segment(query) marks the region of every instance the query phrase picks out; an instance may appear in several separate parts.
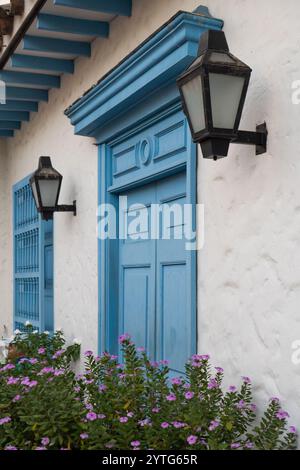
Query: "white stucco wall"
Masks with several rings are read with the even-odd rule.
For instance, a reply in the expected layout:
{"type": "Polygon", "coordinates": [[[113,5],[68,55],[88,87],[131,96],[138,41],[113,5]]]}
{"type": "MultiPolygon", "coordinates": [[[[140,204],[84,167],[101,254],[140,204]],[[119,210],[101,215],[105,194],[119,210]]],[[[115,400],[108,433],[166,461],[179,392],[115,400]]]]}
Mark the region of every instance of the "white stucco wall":
{"type": "Polygon", "coordinates": [[[7,171],[8,160],[7,156],[6,143],[5,139],[0,139],[0,340],[2,336],[6,337],[11,334],[12,326],[12,318],[10,302],[11,298],[10,294],[11,290],[11,280],[9,275],[11,259],[9,246],[10,244],[10,235],[8,223],[9,214],[7,194],[8,196],[7,171]]]}
{"type": "MultiPolygon", "coordinates": [[[[292,82],[300,78],[300,33],[299,26],[300,4],[297,0],[219,0],[202,0],[214,16],[224,19],[227,38],[232,52],[253,67],[253,75],[242,125],[246,130],[254,130],[256,123],[267,121],[269,130],[269,151],[267,156],[255,157],[253,147],[232,146],[229,158],[216,162],[199,160],[199,199],[206,207],[205,248],[199,254],[198,299],[199,351],[211,353],[215,365],[224,366],[231,381],[245,374],[252,376],[260,400],[266,401],[268,396],[279,395],[289,410],[296,424],[300,422],[300,396],[299,389],[300,367],[291,362],[291,343],[300,337],[300,160],[300,107],[292,104],[292,82]]],[[[40,155],[51,155],[54,163],[65,176],[61,201],[67,203],[78,200],[78,218],[63,214],[55,217],[55,324],[64,328],[69,338],[78,337],[83,340],[83,348],[97,348],[97,253],[96,230],[97,186],[97,150],[90,139],[73,136],[73,130],[63,113],[64,109],[179,9],[193,10],[201,0],[134,0],[133,18],[119,18],[112,23],[110,40],[98,40],[94,43],[92,58],[78,60],[74,76],[64,76],[60,90],[51,90],[49,103],[40,105],[40,110],[8,144],[9,163],[6,174],[8,207],[11,212],[11,186],[33,170],[40,155]]],[[[8,217],[8,237],[2,241],[8,260],[12,259],[11,226],[8,217]]],[[[11,288],[0,293],[7,305],[11,306],[11,288]]],[[[11,262],[6,262],[6,279],[12,279],[11,262]]]]}

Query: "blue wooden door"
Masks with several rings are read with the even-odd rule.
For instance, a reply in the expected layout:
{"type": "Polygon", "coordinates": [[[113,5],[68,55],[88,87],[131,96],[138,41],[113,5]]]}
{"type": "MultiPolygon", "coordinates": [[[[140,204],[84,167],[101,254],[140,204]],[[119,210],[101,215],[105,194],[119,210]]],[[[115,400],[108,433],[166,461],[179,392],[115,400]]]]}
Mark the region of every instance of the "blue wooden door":
{"type": "MultiPolygon", "coordinates": [[[[127,216],[128,238],[120,241],[119,253],[120,267],[119,320],[121,333],[129,333],[137,345],[145,347],[153,360],[169,360],[172,371],[180,373],[184,371],[184,365],[189,356],[191,349],[191,330],[192,324],[191,317],[192,313],[189,308],[187,282],[188,278],[187,255],[184,236],[183,213],[183,207],[186,202],[186,173],[184,172],[130,191],[120,195],[127,198],[128,212],[123,217],[127,216]],[[157,223],[157,215],[151,217],[151,204],[155,204],[160,224],[157,223]],[[146,219],[148,224],[146,229],[146,219]]],[[[119,203],[122,207],[124,198],[119,203]]]]}
{"type": "Polygon", "coordinates": [[[53,282],[49,281],[53,278],[53,253],[51,251],[53,236],[53,223],[42,221],[37,211],[34,201],[29,183],[29,176],[15,185],[13,189],[14,222],[14,325],[15,329],[24,330],[26,321],[30,322],[34,328],[40,331],[46,330],[53,331],[53,282]]]}

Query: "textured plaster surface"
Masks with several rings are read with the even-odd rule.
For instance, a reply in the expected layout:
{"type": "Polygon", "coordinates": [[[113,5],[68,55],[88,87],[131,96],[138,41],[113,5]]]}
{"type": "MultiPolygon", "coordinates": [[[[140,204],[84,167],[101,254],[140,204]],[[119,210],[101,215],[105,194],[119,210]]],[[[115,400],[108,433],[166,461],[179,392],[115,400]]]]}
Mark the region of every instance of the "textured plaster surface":
{"type": "MultiPolygon", "coordinates": [[[[232,146],[229,157],[216,163],[200,159],[198,171],[198,200],[205,204],[206,219],[205,230],[206,243],[198,258],[198,338],[199,352],[209,352],[216,365],[225,366],[229,381],[237,381],[242,374],[253,378],[259,402],[266,402],[269,396],[279,395],[296,424],[300,425],[300,366],[292,363],[292,343],[300,337],[300,118],[300,105],[292,105],[292,82],[300,79],[300,31],[299,26],[300,4],[298,0],[211,0],[202,0],[202,4],[209,6],[212,15],[224,19],[227,38],[232,51],[254,69],[242,126],[245,130],[254,130],[256,124],[266,120],[269,128],[269,148],[267,156],[255,157],[252,147],[232,146]]],[[[98,309],[96,220],[97,198],[97,149],[90,139],[73,136],[73,130],[62,111],[179,9],[194,10],[201,0],[134,0],[133,18],[119,18],[112,22],[110,40],[95,40],[91,59],[78,59],[74,76],[63,76],[61,89],[51,91],[49,103],[40,105],[40,112],[32,116],[31,122],[23,124],[15,139],[8,141],[5,180],[6,196],[0,193],[7,210],[0,209],[1,228],[6,214],[11,212],[11,185],[33,171],[40,155],[51,155],[54,164],[65,176],[61,201],[68,204],[75,198],[78,202],[78,218],[61,213],[55,217],[55,324],[64,328],[70,339],[77,337],[83,339],[83,348],[97,348],[97,321],[98,309]]],[[[5,229],[1,231],[1,253],[5,253],[1,272],[1,324],[12,316],[11,262],[12,256],[11,218],[6,216],[5,229]]]]}

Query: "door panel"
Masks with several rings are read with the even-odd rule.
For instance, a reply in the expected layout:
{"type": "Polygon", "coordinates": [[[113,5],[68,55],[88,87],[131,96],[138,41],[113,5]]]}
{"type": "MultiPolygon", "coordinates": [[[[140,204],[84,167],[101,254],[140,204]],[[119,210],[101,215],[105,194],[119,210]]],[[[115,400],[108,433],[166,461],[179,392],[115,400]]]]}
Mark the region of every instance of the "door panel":
{"type": "Polygon", "coordinates": [[[127,203],[128,209],[122,211],[122,218],[124,226],[129,228],[130,240],[120,240],[119,248],[120,292],[119,317],[120,333],[129,333],[138,346],[144,346],[153,360],[169,359],[172,371],[177,372],[183,372],[185,363],[191,351],[191,318],[192,312],[188,312],[187,291],[187,253],[185,249],[185,240],[182,236],[184,225],[183,207],[186,202],[186,174],[182,173],[121,194],[122,198],[127,197],[127,203]],[[151,216],[151,203],[159,207],[159,231],[154,230],[153,224],[157,217],[151,216]],[[151,232],[159,235],[151,240],[151,232]]]}

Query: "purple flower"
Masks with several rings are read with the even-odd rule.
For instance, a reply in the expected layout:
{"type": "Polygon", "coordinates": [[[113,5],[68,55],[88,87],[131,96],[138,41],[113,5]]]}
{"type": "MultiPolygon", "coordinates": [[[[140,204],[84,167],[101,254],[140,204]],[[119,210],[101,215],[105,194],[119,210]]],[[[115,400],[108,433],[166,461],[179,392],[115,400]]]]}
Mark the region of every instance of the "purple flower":
{"type": "Polygon", "coordinates": [[[83,434],[80,434],[80,438],[83,440],[85,440],[89,438],[89,434],[85,433],[81,433],[83,434]]]}
{"type": "Polygon", "coordinates": [[[12,401],[15,403],[21,400],[22,397],[20,395],[16,395],[13,399],[12,401]]]}
{"type": "Polygon", "coordinates": [[[102,420],[106,418],[106,415],[104,414],[98,414],[98,419],[102,420]]]}
{"type": "Polygon", "coordinates": [[[41,442],[42,446],[47,447],[49,445],[50,441],[51,440],[47,437],[43,437],[45,438],[42,438],[41,442]]]}
{"type": "Polygon", "coordinates": [[[10,363],[6,365],[1,369],[4,371],[11,370],[15,369],[15,365],[14,365],[10,363]]]}
{"type": "Polygon", "coordinates": [[[126,334],[121,335],[119,338],[119,343],[122,344],[128,340],[130,339],[130,335],[126,333],[126,334]]]}
{"type": "Polygon", "coordinates": [[[234,386],[230,386],[229,388],[229,392],[231,393],[235,393],[237,390],[238,389],[234,386]]]}
{"type": "Polygon", "coordinates": [[[171,381],[172,384],[175,385],[181,385],[182,383],[182,379],[179,377],[175,377],[177,378],[172,378],[171,381]]]}
{"type": "Polygon", "coordinates": [[[241,446],[241,444],[239,443],[232,443],[231,445],[231,449],[239,449],[241,446]]]}
{"type": "Polygon", "coordinates": [[[245,448],[248,449],[253,449],[254,448],[254,444],[252,442],[248,442],[245,444],[245,448]]]}
{"type": "Polygon", "coordinates": [[[192,435],[190,435],[187,439],[187,441],[189,445],[193,445],[197,443],[198,438],[196,436],[192,435]]]}
{"type": "Polygon", "coordinates": [[[153,413],[158,414],[160,411],[160,409],[158,408],[153,408],[152,411],[153,413]]]}
{"type": "Polygon", "coordinates": [[[40,355],[44,355],[46,351],[46,349],[42,347],[38,349],[38,354],[40,355]]]}
{"type": "Polygon", "coordinates": [[[88,402],[85,406],[86,409],[92,411],[93,409],[93,405],[89,403],[88,402]]]}
{"type": "Polygon", "coordinates": [[[139,421],[139,425],[142,427],[148,426],[152,426],[152,423],[150,419],[146,418],[146,419],[139,421]]]}
{"type": "Polygon", "coordinates": [[[211,379],[208,385],[208,388],[209,390],[219,388],[219,385],[215,379],[211,379]]]}
{"type": "Polygon", "coordinates": [[[270,402],[277,403],[281,402],[279,401],[281,400],[277,397],[271,397],[270,400],[270,402]]]}
{"type": "Polygon", "coordinates": [[[103,393],[104,392],[107,390],[107,386],[103,384],[102,383],[99,387],[99,392],[103,393]]]}
{"type": "Polygon", "coordinates": [[[171,402],[172,401],[176,401],[176,395],[172,393],[168,395],[167,394],[166,400],[171,402]]]}
{"type": "Polygon", "coordinates": [[[29,359],[29,363],[32,365],[34,365],[38,363],[38,360],[35,358],[31,358],[33,359],[29,359]]]}
{"type": "Polygon", "coordinates": [[[295,426],[290,426],[289,429],[289,433],[293,434],[297,434],[297,430],[295,426]]]}
{"type": "Polygon", "coordinates": [[[9,445],[7,445],[4,450],[7,451],[16,451],[18,450],[17,447],[9,445]]]}
{"type": "Polygon", "coordinates": [[[88,350],[84,352],[84,356],[87,357],[93,356],[93,351],[88,350]]]}
{"type": "Polygon", "coordinates": [[[186,425],[185,423],[174,421],[176,422],[172,422],[173,427],[177,429],[180,429],[185,427],[186,425]]]}
{"type": "Polygon", "coordinates": [[[36,447],[35,450],[38,451],[45,451],[48,449],[45,447],[36,447]]]}
{"type": "Polygon", "coordinates": [[[209,431],[214,431],[218,426],[219,428],[220,422],[216,420],[215,420],[213,422],[212,420],[209,427],[209,431]]]}
{"type": "Polygon", "coordinates": [[[257,406],[253,403],[249,405],[250,410],[254,413],[257,411],[257,406]]]}
{"type": "Polygon", "coordinates": [[[18,378],[10,377],[9,377],[7,381],[7,385],[16,385],[19,381],[19,379],[18,378]]]}
{"type": "Polygon", "coordinates": [[[136,440],[137,441],[132,441],[131,444],[131,446],[136,448],[140,446],[141,445],[140,441],[136,440]]]}
{"type": "Polygon", "coordinates": [[[143,347],[138,347],[137,349],[137,353],[138,352],[142,353],[145,352],[145,348],[143,347]]]}
{"type": "Polygon", "coordinates": [[[245,376],[243,376],[242,379],[245,385],[246,384],[251,384],[251,379],[249,377],[245,376]]]}
{"type": "Polygon", "coordinates": [[[89,421],[95,421],[97,418],[97,414],[94,412],[89,411],[91,412],[87,413],[86,418],[89,421]]]}
{"type": "Polygon", "coordinates": [[[236,405],[238,409],[244,409],[246,405],[245,401],[244,400],[240,400],[237,404],[238,405],[236,405]]]}
{"type": "Polygon", "coordinates": [[[29,381],[27,385],[28,385],[29,388],[33,388],[37,386],[38,384],[38,382],[33,380],[34,381],[29,381]]]}
{"type": "Polygon", "coordinates": [[[75,386],[74,389],[75,392],[78,393],[80,392],[81,388],[79,386],[75,386]]]}
{"type": "Polygon", "coordinates": [[[128,412],[127,415],[130,419],[131,418],[134,416],[134,413],[132,412],[128,412]]]}
{"type": "Polygon", "coordinates": [[[289,414],[285,411],[283,410],[279,410],[276,414],[275,416],[280,420],[286,420],[284,419],[289,418],[289,414]]]}
{"type": "Polygon", "coordinates": [[[185,398],[188,400],[191,400],[194,396],[194,392],[188,391],[190,392],[186,392],[185,394],[185,398]]]}
{"type": "Polygon", "coordinates": [[[7,416],[8,417],[5,417],[1,419],[0,420],[0,425],[3,425],[8,423],[11,422],[11,418],[7,416]]]}
{"type": "Polygon", "coordinates": [[[167,366],[169,365],[169,361],[167,360],[161,360],[160,363],[160,365],[167,366]]]}
{"type": "Polygon", "coordinates": [[[66,372],[62,369],[58,369],[60,370],[56,370],[54,373],[54,376],[59,377],[59,376],[63,376],[65,373],[66,372]]]}
{"type": "Polygon", "coordinates": [[[224,371],[224,369],[220,367],[215,367],[215,371],[216,370],[218,374],[222,374],[224,371]]]}
{"type": "Polygon", "coordinates": [[[57,359],[62,356],[65,352],[65,350],[63,349],[56,351],[53,356],[52,358],[55,359],[57,359]]]}
{"type": "Polygon", "coordinates": [[[39,375],[49,374],[54,373],[54,371],[53,367],[46,367],[42,369],[39,375]]]}
{"type": "Polygon", "coordinates": [[[21,382],[21,386],[22,385],[28,386],[30,382],[30,381],[29,377],[25,377],[21,382]]]}
{"type": "Polygon", "coordinates": [[[161,423],[161,428],[163,429],[167,429],[169,427],[169,423],[165,422],[161,423]]]}
{"type": "Polygon", "coordinates": [[[128,421],[128,417],[120,417],[119,419],[120,423],[127,423],[128,421]]]}

